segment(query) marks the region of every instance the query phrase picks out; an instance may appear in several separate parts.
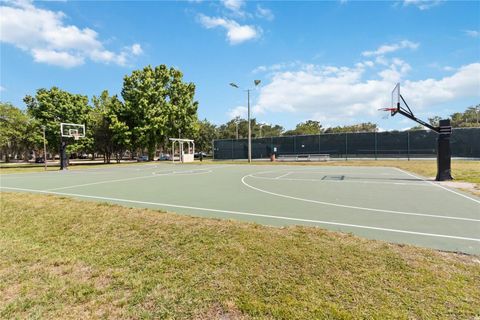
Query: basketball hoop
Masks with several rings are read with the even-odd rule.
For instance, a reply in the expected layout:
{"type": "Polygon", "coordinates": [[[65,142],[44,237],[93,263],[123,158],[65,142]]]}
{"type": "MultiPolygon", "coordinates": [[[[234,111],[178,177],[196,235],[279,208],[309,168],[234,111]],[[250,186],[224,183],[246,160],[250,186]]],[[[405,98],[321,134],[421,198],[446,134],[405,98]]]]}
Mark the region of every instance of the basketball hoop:
{"type": "Polygon", "coordinates": [[[381,108],[377,110],[382,111],[386,112],[385,113],[382,117],[384,119],[388,119],[390,115],[391,116],[392,116],[397,112],[397,108],[381,108]]]}
{"type": "Polygon", "coordinates": [[[79,140],[81,136],[81,134],[80,134],[78,129],[70,129],[68,130],[69,132],[69,136],[73,137],[75,141],[76,140],[79,140]]]}

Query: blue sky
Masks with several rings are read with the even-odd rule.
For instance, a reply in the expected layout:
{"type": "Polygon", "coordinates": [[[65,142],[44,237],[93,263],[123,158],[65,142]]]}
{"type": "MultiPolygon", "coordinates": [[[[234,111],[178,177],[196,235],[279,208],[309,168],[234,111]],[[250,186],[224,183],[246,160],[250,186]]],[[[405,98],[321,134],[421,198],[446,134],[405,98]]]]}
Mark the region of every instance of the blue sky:
{"type": "Polygon", "coordinates": [[[107,89],[113,94],[120,94],[123,76],[148,64],[175,66],[184,72],[185,79],[198,85],[196,97],[200,104],[199,116],[220,125],[237,115],[245,116],[246,93],[228,86],[231,81],[245,88],[252,87],[254,78],[263,81],[252,93],[252,115],[262,122],[280,124],[289,129],[299,122],[309,119],[319,120],[325,127],[369,121],[377,123],[384,129],[402,129],[415,125],[409,120],[398,117],[384,121],[377,109],[390,105],[390,92],[396,82],[401,82],[403,96],[418,115],[425,118],[435,115],[445,116],[480,102],[480,2],[419,1],[415,0],[380,2],[336,1],[326,2],[246,1],[98,2],[67,1],[63,2],[31,2],[25,0],[2,2],[0,14],[1,61],[0,88],[1,100],[23,107],[22,98],[39,88],[55,86],[91,97],[107,89]]]}

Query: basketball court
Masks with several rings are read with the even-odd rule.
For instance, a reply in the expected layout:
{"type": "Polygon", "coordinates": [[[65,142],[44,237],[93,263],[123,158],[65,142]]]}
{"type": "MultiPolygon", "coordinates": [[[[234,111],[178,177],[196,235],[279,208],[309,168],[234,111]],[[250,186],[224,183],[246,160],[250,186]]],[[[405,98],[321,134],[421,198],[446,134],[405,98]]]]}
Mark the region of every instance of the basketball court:
{"type": "Polygon", "coordinates": [[[0,176],[1,190],[7,192],[31,192],[66,196],[84,200],[114,203],[129,206],[144,207],[197,216],[239,220],[274,226],[305,225],[352,233],[367,238],[480,255],[480,198],[460,191],[451,189],[396,168],[376,167],[308,166],[282,165],[245,165],[207,164],[173,165],[169,163],[150,164],[63,171],[52,171],[24,174],[10,174],[0,176]]]}

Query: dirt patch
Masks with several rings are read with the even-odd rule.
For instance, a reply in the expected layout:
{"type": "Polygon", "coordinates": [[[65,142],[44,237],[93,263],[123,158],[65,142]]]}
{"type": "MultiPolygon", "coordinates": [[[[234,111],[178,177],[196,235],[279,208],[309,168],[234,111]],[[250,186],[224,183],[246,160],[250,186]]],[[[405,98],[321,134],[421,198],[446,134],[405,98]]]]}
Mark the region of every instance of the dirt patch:
{"type": "Polygon", "coordinates": [[[457,181],[443,181],[438,183],[446,187],[454,188],[466,191],[472,193],[476,195],[480,195],[480,190],[478,185],[474,183],[457,181]]]}

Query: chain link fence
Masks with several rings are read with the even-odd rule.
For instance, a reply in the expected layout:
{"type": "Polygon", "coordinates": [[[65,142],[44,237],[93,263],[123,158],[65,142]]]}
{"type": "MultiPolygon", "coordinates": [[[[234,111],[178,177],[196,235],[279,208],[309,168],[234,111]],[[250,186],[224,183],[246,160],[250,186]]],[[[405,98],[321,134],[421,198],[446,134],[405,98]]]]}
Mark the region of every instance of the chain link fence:
{"type": "MultiPolygon", "coordinates": [[[[366,133],[349,133],[272,137],[252,139],[252,158],[256,159],[267,158],[276,150],[276,156],[289,155],[329,154],[331,158],[415,158],[436,157],[437,149],[437,133],[426,130],[417,130],[415,131],[401,131],[366,133]]],[[[455,128],[451,136],[452,157],[480,158],[480,128],[455,128]]],[[[246,159],[248,154],[248,139],[225,139],[223,140],[214,140],[214,159],[220,160],[237,159],[246,159]]]]}

